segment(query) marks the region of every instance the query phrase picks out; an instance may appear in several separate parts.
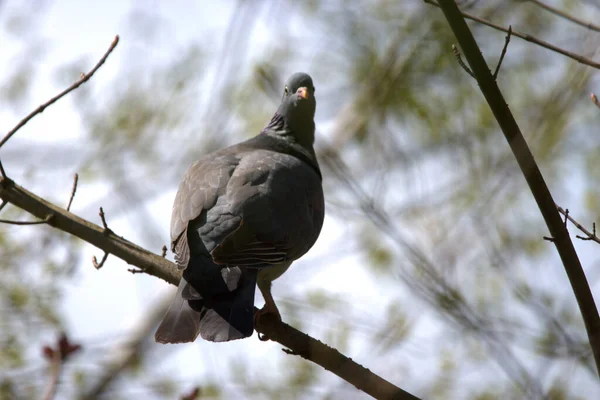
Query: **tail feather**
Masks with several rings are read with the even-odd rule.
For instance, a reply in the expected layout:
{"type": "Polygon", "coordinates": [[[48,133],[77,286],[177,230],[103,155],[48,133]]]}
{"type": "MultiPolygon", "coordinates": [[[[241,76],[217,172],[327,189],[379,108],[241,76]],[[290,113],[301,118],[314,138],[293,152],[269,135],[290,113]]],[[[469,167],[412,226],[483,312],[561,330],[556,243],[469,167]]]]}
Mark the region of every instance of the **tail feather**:
{"type": "Polygon", "coordinates": [[[213,301],[211,308],[204,307],[203,314],[200,325],[200,334],[203,339],[215,342],[219,342],[240,339],[251,336],[254,330],[254,299],[256,284],[257,270],[245,270],[240,284],[231,297],[224,301],[213,301]]]}
{"type": "Polygon", "coordinates": [[[183,295],[189,286],[186,280],[182,278],[178,287],[178,290],[155,334],[155,341],[161,343],[178,343],[193,342],[197,337],[200,331],[201,314],[190,306],[188,301],[184,299],[183,295]]]}
{"type": "MultiPolygon", "coordinates": [[[[219,268],[225,290],[217,291],[214,285],[206,294],[203,290],[206,286],[206,280],[201,284],[192,286],[186,278],[186,272],[180,282],[178,291],[155,335],[155,341],[162,343],[181,343],[194,341],[199,334],[206,340],[217,342],[228,341],[248,337],[252,335],[254,329],[253,320],[253,308],[257,274],[257,270],[244,269],[236,268],[219,268]]],[[[187,276],[190,281],[192,276],[187,276]]],[[[194,281],[199,277],[195,276],[194,281]]]]}

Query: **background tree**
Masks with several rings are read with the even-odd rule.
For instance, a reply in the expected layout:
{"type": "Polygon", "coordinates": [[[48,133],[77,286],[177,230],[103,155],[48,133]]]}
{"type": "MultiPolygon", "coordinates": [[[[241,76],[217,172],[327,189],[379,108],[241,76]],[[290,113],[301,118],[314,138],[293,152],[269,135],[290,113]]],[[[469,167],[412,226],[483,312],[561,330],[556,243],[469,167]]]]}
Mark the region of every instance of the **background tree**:
{"type": "MultiPolygon", "coordinates": [[[[168,221],[174,190],[184,170],[198,155],[260,132],[278,102],[282,78],[299,69],[312,73],[317,89],[317,147],[325,178],[328,220],[317,246],[275,285],[284,321],[333,346],[390,381],[423,398],[596,398],[600,388],[580,314],[553,245],[541,239],[548,233],[514,159],[474,80],[457,64],[450,47],[456,42],[440,10],[425,2],[374,2],[349,5],[345,2],[232,2],[221,8],[183,4],[151,9],[142,1],[126,7],[108,3],[96,11],[64,2],[0,2],[0,21],[7,50],[2,59],[2,131],[8,131],[22,116],[86,72],[118,28],[123,40],[119,48],[94,79],[30,123],[1,150],[0,157],[11,178],[60,205],[67,202],[74,172],[81,176],[72,211],[95,222],[101,205],[112,230],[157,253],[168,240],[168,221]],[[85,36],[87,57],[70,49],[85,36]],[[59,23],[59,33],[48,37],[59,23]]],[[[365,395],[307,361],[281,353],[276,343],[259,344],[254,338],[217,347],[203,342],[177,347],[156,345],[149,339],[162,312],[164,283],[143,274],[130,274],[120,260],[110,256],[100,272],[93,271],[89,258],[102,253],[48,227],[0,226],[2,333],[0,343],[0,398],[40,398],[49,381],[41,349],[62,329],[83,348],[68,359],[56,395],[68,398],[92,394],[109,398],[174,398],[198,386],[203,397],[349,398],[365,395]]],[[[588,227],[598,217],[598,170],[595,166],[600,144],[595,134],[600,112],[587,96],[598,87],[595,69],[513,36],[497,80],[520,125],[557,202],[588,227]]],[[[598,47],[599,33],[540,8],[540,1],[461,1],[461,10],[593,59],[598,47]]],[[[506,36],[478,23],[469,23],[489,64],[496,65],[506,36]]],[[[598,293],[598,243],[576,241],[593,292],[598,293]]],[[[554,1],[551,5],[568,14],[589,21],[598,20],[599,9],[591,2],[554,1]]],[[[9,205],[2,210],[3,219],[27,219],[26,214],[9,205]]]]}

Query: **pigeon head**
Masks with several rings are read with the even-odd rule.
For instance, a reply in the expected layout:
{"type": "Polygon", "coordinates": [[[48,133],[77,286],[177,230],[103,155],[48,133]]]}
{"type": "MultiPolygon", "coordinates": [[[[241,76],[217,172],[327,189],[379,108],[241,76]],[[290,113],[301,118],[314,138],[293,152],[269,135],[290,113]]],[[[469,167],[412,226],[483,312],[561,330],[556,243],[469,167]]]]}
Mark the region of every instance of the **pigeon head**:
{"type": "Polygon", "coordinates": [[[305,73],[295,73],[287,81],[284,89],[282,101],[275,115],[265,130],[269,133],[285,137],[302,145],[308,147],[312,147],[314,140],[314,133],[315,129],[314,116],[316,108],[315,89],[311,77],[305,73]]]}

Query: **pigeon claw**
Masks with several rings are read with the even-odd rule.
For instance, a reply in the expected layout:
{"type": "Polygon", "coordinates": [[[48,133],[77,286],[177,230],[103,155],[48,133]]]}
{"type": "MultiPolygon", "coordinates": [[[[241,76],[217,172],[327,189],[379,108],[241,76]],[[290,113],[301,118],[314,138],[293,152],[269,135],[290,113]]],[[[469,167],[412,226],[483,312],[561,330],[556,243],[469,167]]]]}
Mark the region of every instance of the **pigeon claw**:
{"type": "MultiPolygon", "coordinates": [[[[279,321],[282,321],[281,316],[277,308],[274,303],[267,302],[263,308],[257,311],[254,315],[254,323],[255,327],[258,325],[261,318],[274,318],[279,321]]],[[[258,339],[262,341],[268,341],[272,339],[266,335],[258,332],[258,339]]]]}

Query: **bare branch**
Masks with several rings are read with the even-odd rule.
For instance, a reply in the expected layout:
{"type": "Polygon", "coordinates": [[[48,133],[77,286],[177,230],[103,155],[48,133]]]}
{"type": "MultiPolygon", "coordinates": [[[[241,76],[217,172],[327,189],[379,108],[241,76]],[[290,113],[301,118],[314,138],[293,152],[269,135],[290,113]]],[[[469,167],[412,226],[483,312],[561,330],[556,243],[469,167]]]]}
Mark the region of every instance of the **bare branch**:
{"type": "Polygon", "coordinates": [[[167,253],[167,249],[168,250],[166,245],[163,245],[162,250],[161,257],[165,258],[167,253]]]}
{"type": "Polygon", "coordinates": [[[2,219],[0,219],[0,223],[8,224],[13,225],[19,225],[23,226],[28,225],[39,225],[48,223],[52,218],[52,214],[48,214],[46,217],[41,220],[35,221],[14,221],[2,219]]]}
{"type": "MultiPolygon", "coordinates": [[[[175,264],[157,254],[153,253],[109,232],[101,227],[79,217],[39,197],[16,184],[8,178],[2,178],[0,182],[0,198],[38,217],[53,214],[49,225],[78,237],[94,245],[108,253],[112,254],[141,269],[146,273],[160,278],[177,286],[181,276],[175,264]]],[[[290,349],[295,353],[322,366],[373,397],[380,399],[418,400],[418,398],[394,385],[353,361],[336,350],[278,320],[267,315],[260,320],[256,330],[290,349]]]]}
{"type": "Polygon", "coordinates": [[[494,79],[496,80],[502,63],[506,53],[508,45],[509,45],[510,39],[512,32],[512,27],[510,24],[509,26],[507,35],[505,39],[505,43],[502,50],[501,55],[493,75],[494,79]]]}
{"type": "Polygon", "coordinates": [[[181,275],[173,263],[126,240],[112,233],[107,234],[103,228],[79,217],[39,197],[16,184],[11,179],[0,179],[0,198],[26,211],[39,218],[46,218],[49,214],[54,216],[48,223],[52,226],[69,233],[82,239],[104,251],[124,260],[128,263],[144,269],[150,274],[173,284],[178,284],[181,275]]]}
{"type": "Polygon", "coordinates": [[[566,19],[579,25],[594,31],[600,32],[600,26],[596,25],[572,16],[566,13],[544,3],[538,0],[527,0],[546,10],[562,18],[566,19]]]}
{"type": "MultiPolygon", "coordinates": [[[[556,46],[527,34],[512,30],[511,35],[535,44],[552,51],[560,54],[577,61],[582,64],[590,66],[597,69],[600,69],[600,63],[594,61],[582,56],[556,46]]],[[[508,29],[490,22],[484,19],[468,13],[461,12],[461,15],[466,18],[503,32],[508,33],[508,29]]],[[[440,6],[435,0],[422,0],[426,3],[440,8],[440,6]]]]}
{"type": "Polygon", "coordinates": [[[552,237],[566,271],[582,315],[596,364],[597,373],[600,373],[600,317],[584,271],[552,196],[514,117],[511,112],[464,18],[454,0],[439,0],[439,4],[471,67],[480,88],[503,132],[535,199],[552,237]]]}
{"type": "Polygon", "coordinates": [[[594,222],[592,232],[588,230],[581,224],[569,215],[568,209],[566,210],[557,205],[557,209],[561,214],[565,215],[565,219],[570,221],[582,232],[587,236],[584,236],[577,235],[576,237],[582,240],[589,241],[594,241],[600,244],[600,238],[596,234],[596,225],[594,222]]]}
{"type": "Polygon", "coordinates": [[[67,211],[69,211],[77,189],[78,179],[78,175],[76,172],[74,175],[74,179],[71,193],[68,204],[66,208],[67,211]]]}
{"type": "MultiPolygon", "coordinates": [[[[86,74],[82,74],[79,80],[63,91],[43,104],[39,106],[19,122],[14,128],[10,130],[0,142],[0,148],[21,128],[37,115],[43,112],[46,108],[54,103],[89,80],[104,63],[108,57],[117,45],[119,40],[118,34],[113,40],[110,46],[103,56],[93,68],[91,71],[86,74]]],[[[6,177],[3,170],[2,171],[2,176],[6,177]]]]}
{"type": "Polygon", "coordinates": [[[55,397],[57,386],[61,376],[63,363],[60,356],[60,352],[55,352],[51,361],[50,362],[50,375],[49,380],[46,391],[44,396],[44,400],[51,400],[55,397]]]}
{"type": "Polygon", "coordinates": [[[2,163],[0,159],[0,176],[3,178],[7,178],[7,175],[6,174],[2,163]]]}
{"type": "Polygon", "coordinates": [[[597,242],[600,243],[600,238],[597,237],[596,232],[596,224],[594,221],[592,224],[592,233],[587,236],[588,237],[583,237],[579,235],[576,235],[576,237],[580,239],[585,241],[592,240],[597,242]]]}
{"type": "Polygon", "coordinates": [[[92,256],[92,260],[93,266],[97,269],[103,268],[102,267],[107,259],[107,258],[109,254],[108,252],[105,252],[99,264],[97,261],[97,260],[96,256],[92,256]]]}
{"type": "Polygon", "coordinates": [[[257,322],[256,330],[273,340],[292,350],[290,354],[297,355],[314,362],[377,399],[417,399],[416,397],[402,390],[345,356],[335,349],[313,338],[278,320],[276,316],[269,314],[264,314],[257,322]]]}
{"type": "Polygon", "coordinates": [[[460,66],[473,78],[475,78],[472,72],[468,66],[466,65],[462,59],[461,54],[456,45],[452,45],[452,50],[455,57],[460,66]]]}
{"type": "MultiPolygon", "coordinates": [[[[102,207],[100,207],[99,210],[99,215],[104,228],[103,233],[105,235],[114,234],[108,227],[105,217],[105,214],[102,207]]],[[[108,257],[109,253],[106,250],[100,262],[98,264],[96,256],[92,256],[92,260],[93,266],[97,269],[101,269],[108,257]]]]}
{"type": "Polygon", "coordinates": [[[105,234],[112,233],[112,232],[108,227],[105,217],[105,214],[102,207],[100,207],[99,210],[99,215],[101,219],[104,228],[105,234]]]}
{"type": "Polygon", "coordinates": [[[44,396],[44,400],[51,400],[55,397],[58,384],[63,368],[62,368],[67,359],[74,353],[81,349],[81,345],[71,343],[65,333],[62,333],[57,341],[55,347],[45,346],[41,349],[44,356],[50,363],[50,379],[44,396]]]}
{"type": "Polygon", "coordinates": [[[145,273],[147,272],[143,269],[135,268],[131,268],[127,270],[127,271],[133,274],[137,274],[145,273]]]}

